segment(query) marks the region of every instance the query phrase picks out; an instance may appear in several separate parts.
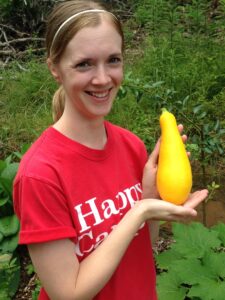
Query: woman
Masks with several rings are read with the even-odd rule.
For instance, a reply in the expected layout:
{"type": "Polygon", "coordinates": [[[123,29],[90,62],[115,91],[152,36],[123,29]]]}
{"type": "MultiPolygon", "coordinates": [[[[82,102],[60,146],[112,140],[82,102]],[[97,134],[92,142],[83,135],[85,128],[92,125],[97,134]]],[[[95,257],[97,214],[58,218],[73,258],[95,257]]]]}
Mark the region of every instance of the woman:
{"type": "Polygon", "coordinates": [[[150,236],[154,243],[158,232],[158,220],[173,220],[182,221],[196,216],[195,206],[207,196],[206,190],[194,193],[183,206],[177,206],[160,200],[155,185],[159,141],[148,160],[144,144],[139,138],[129,131],[105,121],[104,117],[109,113],[123,78],[123,33],[118,19],[99,4],[91,1],[68,1],[60,4],[54,9],[48,20],[46,39],[48,57],[47,62],[50,71],[60,86],[53,99],[54,125],[45,130],[24,156],[14,183],[14,200],[15,210],[21,222],[20,243],[27,244],[32,261],[43,286],[39,299],[68,300],[72,299],[137,300],[156,300],[156,278],[150,236]]]}

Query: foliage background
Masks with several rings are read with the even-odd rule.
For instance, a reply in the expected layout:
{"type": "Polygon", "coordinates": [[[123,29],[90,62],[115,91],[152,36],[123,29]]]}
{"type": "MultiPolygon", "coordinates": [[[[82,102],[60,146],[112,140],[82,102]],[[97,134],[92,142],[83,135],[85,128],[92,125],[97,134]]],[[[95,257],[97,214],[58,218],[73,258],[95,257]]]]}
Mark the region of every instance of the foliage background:
{"type": "MultiPolygon", "coordinates": [[[[150,151],[159,135],[158,117],[160,113],[160,109],[165,106],[175,114],[179,122],[183,123],[189,136],[189,143],[194,157],[206,163],[223,165],[222,158],[224,151],[224,118],[225,54],[224,48],[225,14],[225,1],[169,0],[110,1],[104,0],[105,4],[111,8],[121,19],[124,25],[127,48],[125,54],[126,62],[125,79],[113,111],[109,118],[113,121],[132,130],[142,138],[150,151]]],[[[0,0],[2,8],[0,15],[3,20],[1,31],[1,60],[2,68],[0,86],[1,93],[0,98],[1,127],[0,136],[0,156],[4,157],[12,151],[17,150],[23,143],[32,142],[51,122],[51,98],[56,86],[49,74],[45,64],[44,39],[45,18],[50,9],[57,1],[52,0],[46,1],[0,0]]]]}
{"type": "MultiPolygon", "coordinates": [[[[123,21],[126,42],[125,59],[125,78],[112,111],[108,119],[115,123],[131,130],[142,138],[150,152],[160,134],[158,119],[162,106],[174,112],[179,123],[183,123],[189,137],[187,147],[192,153],[193,172],[197,174],[198,186],[209,186],[212,200],[216,189],[224,190],[224,176],[225,100],[225,0],[136,0],[114,1],[104,0],[105,4],[123,21]]],[[[5,300],[17,291],[21,265],[18,254],[19,252],[23,263],[26,255],[23,248],[17,247],[18,232],[19,228],[13,212],[11,187],[20,158],[29,146],[45,128],[52,124],[51,107],[52,96],[57,86],[48,72],[45,61],[44,35],[46,16],[54,4],[60,1],[52,0],[0,0],[0,65],[1,69],[0,80],[0,241],[0,274],[1,278],[8,278],[8,282],[0,279],[5,300]],[[17,275],[12,277],[13,272],[17,275]]],[[[215,232],[204,228],[197,230],[195,226],[193,232],[202,232],[211,242],[215,241],[215,232]]],[[[179,280],[179,284],[183,287],[182,291],[188,293],[190,287],[199,283],[179,280]]],[[[26,261],[25,275],[34,276],[34,271],[31,265],[26,261]]],[[[174,233],[182,247],[186,246],[179,234],[179,225],[174,233]]],[[[36,281],[32,289],[33,299],[37,297],[39,286],[36,281]]],[[[224,254],[217,258],[213,257],[218,264],[224,265],[224,254]]],[[[224,273],[218,277],[222,283],[222,292],[224,287],[224,273]]],[[[201,299],[196,288],[193,299],[201,299]]],[[[21,299],[21,294],[17,293],[13,299],[21,299]]],[[[207,223],[203,213],[203,224],[207,223]]],[[[21,279],[20,285],[27,283],[21,279]]],[[[194,244],[199,240],[197,235],[194,244]]],[[[224,248],[224,240],[220,246],[224,248]]],[[[160,291],[163,295],[166,289],[160,291]]],[[[207,251],[213,251],[207,247],[207,251]]],[[[209,269],[204,272],[210,273],[209,269]]],[[[177,280],[171,277],[172,281],[177,280]]]]}

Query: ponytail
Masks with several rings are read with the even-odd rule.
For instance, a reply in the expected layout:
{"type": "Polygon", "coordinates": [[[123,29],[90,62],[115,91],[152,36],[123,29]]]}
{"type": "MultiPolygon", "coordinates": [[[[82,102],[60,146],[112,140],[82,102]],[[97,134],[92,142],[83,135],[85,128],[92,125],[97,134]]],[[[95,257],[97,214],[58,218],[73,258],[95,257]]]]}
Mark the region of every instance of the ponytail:
{"type": "Polygon", "coordinates": [[[54,123],[58,121],[62,115],[64,110],[65,104],[65,94],[64,90],[62,86],[61,85],[55,93],[52,100],[52,114],[54,123]]]}

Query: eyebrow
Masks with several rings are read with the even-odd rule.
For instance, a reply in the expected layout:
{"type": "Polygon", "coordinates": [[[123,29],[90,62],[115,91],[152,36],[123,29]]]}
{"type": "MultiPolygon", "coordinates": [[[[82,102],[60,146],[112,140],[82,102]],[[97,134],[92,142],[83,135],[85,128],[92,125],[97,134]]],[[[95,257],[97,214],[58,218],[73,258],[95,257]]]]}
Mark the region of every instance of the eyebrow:
{"type": "MultiPolygon", "coordinates": [[[[76,57],[75,59],[76,61],[80,61],[87,60],[87,61],[95,59],[96,58],[91,57],[79,56],[81,57],[76,57]]],[[[119,57],[123,56],[122,52],[116,52],[118,53],[113,53],[108,56],[110,58],[116,56],[121,56],[119,57]]]]}
{"type": "Polygon", "coordinates": [[[112,56],[122,56],[122,52],[118,52],[116,53],[110,54],[110,58],[112,56]]]}

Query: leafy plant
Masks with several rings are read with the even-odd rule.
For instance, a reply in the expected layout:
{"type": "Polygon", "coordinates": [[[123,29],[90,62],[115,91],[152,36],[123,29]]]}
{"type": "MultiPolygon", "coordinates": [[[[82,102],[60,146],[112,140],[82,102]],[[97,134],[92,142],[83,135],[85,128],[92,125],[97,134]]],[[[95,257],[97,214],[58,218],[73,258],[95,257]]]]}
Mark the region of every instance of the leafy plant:
{"type": "Polygon", "coordinates": [[[194,223],[187,225],[175,223],[173,225],[173,237],[175,241],[169,250],[163,252],[156,256],[156,260],[159,272],[157,279],[157,284],[159,300],[175,300],[193,299],[204,300],[223,300],[225,292],[225,273],[224,269],[225,261],[225,225],[221,223],[209,229],[208,229],[200,223],[194,223]]]}
{"type": "Polygon", "coordinates": [[[207,185],[207,188],[209,192],[207,199],[205,201],[207,202],[211,200],[212,200],[216,190],[220,188],[220,186],[221,185],[217,184],[214,180],[211,184],[207,185]]]}
{"type": "Polygon", "coordinates": [[[0,160],[0,279],[0,300],[6,300],[10,299],[15,294],[17,289],[19,285],[20,275],[20,262],[18,258],[17,251],[18,243],[19,221],[13,210],[12,191],[13,185],[13,181],[17,172],[19,163],[14,160],[20,159],[25,152],[28,148],[28,145],[24,145],[21,149],[21,152],[16,152],[11,154],[4,160],[0,160]]]}
{"type": "Polygon", "coordinates": [[[9,156],[4,160],[0,160],[0,206],[1,208],[0,213],[0,217],[7,216],[13,214],[12,191],[13,181],[17,171],[19,162],[14,162],[10,159],[13,157],[9,156]]]}
{"type": "Polygon", "coordinates": [[[19,222],[15,214],[13,214],[8,216],[0,218],[0,233],[1,237],[0,244],[0,253],[13,253],[16,248],[17,248],[18,244],[18,236],[19,226],[19,222]]]}
{"type": "Polygon", "coordinates": [[[8,254],[0,254],[0,279],[1,277],[0,284],[0,300],[8,300],[12,299],[12,298],[16,292],[19,285],[20,275],[20,265],[18,257],[14,257],[12,253],[8,254]]]}

